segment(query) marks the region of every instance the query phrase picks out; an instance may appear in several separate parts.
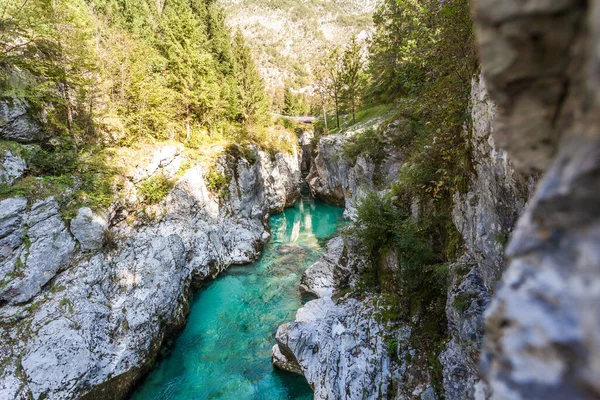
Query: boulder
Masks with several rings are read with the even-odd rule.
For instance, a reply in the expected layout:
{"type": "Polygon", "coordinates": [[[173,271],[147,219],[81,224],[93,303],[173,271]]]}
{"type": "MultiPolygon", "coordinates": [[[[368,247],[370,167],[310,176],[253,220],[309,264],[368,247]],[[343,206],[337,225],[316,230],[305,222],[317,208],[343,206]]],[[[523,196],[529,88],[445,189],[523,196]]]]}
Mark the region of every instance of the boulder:
{"type": "Polygon", "coordinates": [[[4,139],[17,141],[23,143],[29,143],[39,141],[44,137],[39,121],[33,117],[29,107],[26,102],[20,99],[15,98],[13,99],[0,101],[0,137],[4,139]]]}
{"type": "Polygon", "coordinates": [[[86,207],[79,209],[75,218],[71,222],[70,226],[71,232],[80,244],[83,251],[92,251],[100,249],[103,244],[105,232],[107,228],[107,223],[106,219],[98,215],[94,214],[90,208],[86,207]]]}
{"type": "MultiPolygon", "coordinates": [[[[16,240],[10,256],[6,260],[3,269],[8,271],[4,278],[4,286],[0,291],[0,299],[13,304],[28,302],[41,291],[42,287],[55,276],[61,270],[69,266],[74,252],[75,243],[60,216],[58,204],[53,198],[34,202],[29,213],[25,216],[16,215],[8,219],[12,224],[5,226],[5,230],[14,228],[18,232],[17,223],[21,221],[20,237],[16,240]]],[[[2,203],[7,204],[12,204],[15,209],[23,204],[23,199],[9,199],[2,203]],[[10,200],[13,202],[4,203],[10,200]]]]}
{"type": "Polygon", "coordinates": [[[9,184],[9,185],[13,183],[22,176],[27,166],[27,164],[25,160],[18,156],[13,154],[10,150],[4,150],[4,156],[2,159],[0,167],[0,183],[9,184]]]}

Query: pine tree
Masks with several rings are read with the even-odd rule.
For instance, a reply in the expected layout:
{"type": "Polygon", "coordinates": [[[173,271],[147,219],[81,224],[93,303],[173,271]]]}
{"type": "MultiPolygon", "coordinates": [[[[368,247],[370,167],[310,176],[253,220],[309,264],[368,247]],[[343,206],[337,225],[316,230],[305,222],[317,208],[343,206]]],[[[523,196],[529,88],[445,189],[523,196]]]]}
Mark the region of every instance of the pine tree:
{"type": "Polygon", "coordinates": [[[334,104],[337,128],[340,128],[340,109],[342,105],[343,85],[343,70],[342,61],[339,47],[334,47],[324,61],[324,68],[326,72],[328,84],[327,85],[327,91],[334,104]]]}
{"type": "Polygon", "coordinates": [[[356,122],[355,116],[357,107],[365,86],[365,76],[363,64],[363,50],[361,45],[359,44],[354,34],[345,48],[341,61],[341,68],[342,94],[343,100],[347,107],[352,113],[353,123],[356,122]]]}
{"type": "Polygon", "coordinates": [[[284,91],[283,102],[283,106],[282,113],[287,116],[291,116],[295,115],[296,111],[296,108],[295,99],[290,87],[286,87],[284,91]]]}
{"type": "Polygon", "coordinates": [[[193,124],[210,125],[214,118],[213,111],[217,103],[219,91],[215,64],[212,54],[208,51],[210,47],[205,24],[207,11],[200,8],[192,9],[187,0],[171,0],[166,3],[161,17],[160,26],[159,48],[167,60],[168,78],[169,85],[178,94],[180,106],[179,118],[184,121],[185,129],[185,139],[189,141],[193,124]]]}
{"type": "Polygon", "coordinates": [[[245,124],[264,124],[268,119],[268,100],[264,88],[264,83],[256,67],[241,31],[238,30],[235,34],[233,40],[234,66],[234,74],[237,87],[238,111],[238,120],[245,124]]]}
{"type": "Polygon", "coordinates": [[[329,131],[328,130],[327,115],[326,105],[327,107],[327,85],[328,83],[326,67],[322,59],[313,72],[314,78],[315,78],[316,90],[319,98],[322,115],[324,126],[325,132],[329,131]]]}

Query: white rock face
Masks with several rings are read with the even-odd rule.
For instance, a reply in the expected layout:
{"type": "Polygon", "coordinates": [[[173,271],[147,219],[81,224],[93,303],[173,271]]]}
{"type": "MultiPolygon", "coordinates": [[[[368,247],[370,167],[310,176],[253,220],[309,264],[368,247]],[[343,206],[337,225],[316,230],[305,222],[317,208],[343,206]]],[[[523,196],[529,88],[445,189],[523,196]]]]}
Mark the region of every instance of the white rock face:
{"type": "Polygon", "coordinates": [[[14,98],[12,99],[0,101],[0,137],[6,139],[13,140],[24,143],[28,143],[37,141],[41,139],[43,135],[39,122],[34,119],[29,111],[27,103],[20,99],[14,98]]]}
{"type": "Polygon", "coordinates": [[[27,214],[22,216],[26,204],[23,199],[18,198],[5,200],[1,204],[8,208],[2,213],[18,211],[19,215],[7,219],[0,230],[8,234],[4,239],[6,255],[2,268],[3,274],[3,287],[0,291],[0,299],[11,304],[15,304],[27,302],[40,292],[41,288],[61,270],[68,266],[74,251],[75,243],[58,213],[59,209],[56,201],[52,198],[35,202],[27,214]]]}
{"type": "MultiPolygon", "coordinates": [[[[164,339],[182,328],[187,312],[187,303],[192,283],[216,275],[232,264],[250,262],[257,258],[264,242],[269,236],[265,226],[268,215],[292,204],[298,194],[299,168],[295,154],[277,156],[273,160],[262,152],[254,165],[240,159],[235,166],[224,166],[237,179],[232,179],[229,198],[220,200],[207,190],[202,169],[199,165],[188,170],[160,205],[165,211],[158,220],[130,225],[122,215],[127,211],[118,209],[111,213],[110,243],[102,247],[101,243],[108,221],[100,220],[88,209],[81,209],[71,224],[72,237],[60,218],[56,201],[51,199],[34,203],[28,212],[26,199],[7,199],[0,203],[1,289],[0,330],[9,341],[0,344],[0,398],[70,399],[83,397],[121,399],[149,368],[164,339]],[[15,266],[17,259],[22,259],[23,266],[15,266]],[[82,252],[75,250],[76,239],[82,252]]],[[[164,173],[159,169],[170,167],[168,162],[153,173],[164,173]]]]}
{"type": "MultiPolygon", "coordinates": [[[[359,156],[354,164],[344,157],[344,145],[351,137],[367,129],[377,129],[384,119],[378,118],[344,133],[324,136],[318,142],[317,155],[312,162],[310,172],[306,179],[313,196],[331,204],[345,207],[345,217],[354,219],[356,215],[356,206],[368,192],[385,190],[397,179],[399,170],[403,163],[403,156],[391,147],[381,150],[386,152],[386,157],[378,171],[381,179],[375,179],[377,169],[375,163],[363,156],[359,156]]],[[[392,124],[388,129],[395,129],[392,124]]]]}
{"type": "Polygon", "coordinates": [[[491,96],[499,106],[498,122],[494,137],[509,153],[521,170],[535,169],[545,171],[534,196],[521,217],[506,250],[510,262],[486,313],[486,331],[481,359],[482,371],[493,392],[493,398],[528,399],[600,399],[600,197],[600,95],[600,24],[600,2],[552,1],[505,2],[495,8],[490,0],[479,1],[475,10],[482,66],[491,96]],[[542,64],[536,57],[548,49],[542,64]],[[536,31],[536,41],[530,41],[531,28],[536,31]],[[508,58],[513,60],[508,63],[497,63],[508,58]]]}
{"type": "Polygon", "coordinates": [[[82,250],[87,251],[97,250],[101,248],[103,244],[105,232],[107,228],[107,223],[106,219],[99,215],[95,215],[89,207],[79,208],[76,218],[71,221],[70,228],[73,235],[81,245],[82,250]]]}
{"type": "Polygon", "coordinates": [[[507,153],[497,147],[492,136],[494,119],[497,111],[495,105],[488,95],[483,78],[479,77],[472,80],[471,101],[471,113],[473,125],[471,140],[472,148],[472,161],[475,171],[470,178],[469,189],[466,193],[455,192],[452,217],[454,224],[464,239],[467,253],[451,267],[451,281],[448,292],[446,311],[451,339],[440,356],[443,367],[445,397],[449,400],[464,400],[479,380],[478,358],[484,331],[484,321],[483,314],[489,304],[493,291],[505,268],[504,247],[535,183],[533,178],[524,178],[509,161],[507,153]]]}
{"type": "Polygon", "coordinates": [[[347,269],[347,262],[343,258],[343,254],[345,247],[344,240],[340,237],[332,238],[328,243],[324,255],[304,272],[301,279],[301,290],[315,294],[318,298],[331,297],[335,289],[335,277],[336,269],[342,269],[346,276],[351,273],[347,269]]]}
{"type": "Polygon", "coordinates": [[[386,332],[385,326],[377,322],[373,314],[372,305],[367,301],[363,302],[350,298],[337,305],[329,298],[321,298],[310,302],[298,311],[297,321],[280,326],[275,337],[282,354],[291,353],[299,365],[304,375],[315,391],[315,399],[325,399],[386,398],[391,394],[388,390],[393,379],[398,377],[398,372],[393,370],[384,333],[386,332]]]}
{"type": "Polygon", "coordinates": [[[18,156],[13,154],[10,150],[6,150],[1,158],[0,173],[0,183],[8,184],[12,184],[16,180],[22,176],[25,169],[26,169],[27,165],[25,160],[18,156]]]}
{"type": "Polygon", "coordinates": [[[429,379],[426,371],[415,367],[408,359],[416,354],[411,342],[411,329],[407,326],[399,326],[382,318],[379,296],[366,293],[361,299],[346,297],[335,301],[333,296],[338,288],[348,284],[354,287],[356,282],[349,282],[366,266],[360,249],[355,242],[338,237],[329,241],[324,256],[303,273],[302,283],[306,290],[320,297],[309,302],[297,311],[295,322],[287,323],[280,326],[276,334],[277,345],[273,349],[273,364],[280,369],[303,374],[315,392],[315,399],[363,399],[402,398],[435,399],[435,395],[425,382],[429,379]],[[419,380],[412,377],[421,376],[419,380]]]}

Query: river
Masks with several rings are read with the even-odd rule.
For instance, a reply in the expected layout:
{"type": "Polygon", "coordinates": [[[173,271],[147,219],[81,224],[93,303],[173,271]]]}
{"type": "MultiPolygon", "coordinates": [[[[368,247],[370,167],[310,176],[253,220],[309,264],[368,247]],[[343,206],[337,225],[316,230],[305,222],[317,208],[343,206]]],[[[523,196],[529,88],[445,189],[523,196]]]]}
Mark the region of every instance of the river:
{"type": "Polygon", "coordinates": [[[290,399],[297,400],[312,399],[312,390],[301,376],[274,370],[271,364],[271,352],[277,327],[284,322],[293,320],[302,300],[297,290],[302,272],[320,257],[327,239],[334,235],[341,223],[343,210],[309,198],[302,198],[295,206],[270,219],[272,237],[266,245],[261,260],[249,265],[232,267],[196,294],[191,303],[190,312],[186,327],[167,356],[163,357],[132,397],[132,400],[187,400],[196,399],[267,400],[290,399]]]}

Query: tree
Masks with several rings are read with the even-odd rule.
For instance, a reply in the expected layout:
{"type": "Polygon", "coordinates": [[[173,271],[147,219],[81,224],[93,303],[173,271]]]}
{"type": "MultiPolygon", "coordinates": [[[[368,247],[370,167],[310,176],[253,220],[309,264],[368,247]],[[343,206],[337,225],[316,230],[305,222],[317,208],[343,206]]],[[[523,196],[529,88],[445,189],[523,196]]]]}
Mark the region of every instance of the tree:
{"type": "Polygon", "coordinates": [[[343,55],[341,59],[341,74],[343,97],[345,103],[352,113],[353,123],[356,122],[355,116],[358,103],[362,95],[363,90],[365,86],[365,77],[363,64],[363,48],[358,42],[354,34],[348,43],[345,47],[343,55]]]}
{"type": "Polygon", "coordinates": [[[266,122],[268,118],[268,110],[269,104],[264,87],[264,82],[256,67],[241,31],[238,30],[235,34],[233,40],[234,66],[234,74],[237,87],[238,115],[238,120],[243,123],[248,124],[256,123],[261,124],[266,122]]]}
{"type": "Polygon", "coordinates": [[[64,134],[60,137],[78,145],[92,142],[94,138],[118,140],[123,144],[133,143],[140,138],[189,140],[194,131],[211,131],[231,122],[254,124],[267,122],[269,107],[262,80],[240,33],[234,39],[225,24],[223,14],[213,0],[6,0],[0,3],[0,101],[22,100],[34,115],[44,116],[45,131],[64,134]]]}
{"type": "Polygon", "coordinates": [[[327,76],[327,92],[332,99],[334,104],[336,117],[336,122],[337,128],[341,127],[339,118],[342,99],[343,81],[343,69],[339,47],[334,47],[327,56],[324,62],[324,66],[327,76]]]}
{"type": "Polygon", "coordinates": [[[74,118],[91,112],[90,106],[91,92],[91,80],[95,72],[96,62],[91,46],[93,25],[85,3],[81,0],[68,1],[64,0],[8,0],[0,8],[0,76],[3,92],[1,96],[15,97],[25,101],[33,109],[43,108],[47,113],[47,124],[54,132],[74,134],[75,127],[74,118]]]}
{"type": "Polygon", "coordinates": [[[165,3],[160,23],[158,43],[158,48],[167,61],[167,79],[169,86],[178,94],[180,106],[178,116],[185,123],[186,140],[190,140],[192,124],[210,125],[213,119],[213,111],[218,101],[219,88],[214,58],[210,52],[209,40],[206,30],[205,20],[206,16],[191,8],[187,0],[172,0],[165,3]]]}
{"type": "Polygon", "coordinates": [[[316,90],[319,97],[321,108],[322,115],[324,123],[325,132],[329,131],[328,130],[327,115],[326,105],[327,99],[327,89],[328,81],[326,67],[322,59],[313,72],[315,80],[316,86],[316,90]]]}
{"type": "Polygon", "coordinates": [[[84,104],[90,100],[86,90],[91,87],[90,74],[97,67],[91,45],[91,30],[92,24],[84,4],[77,2],[68,2],[64,0],[52,0],[52,12],[51,16],[54,27],[55,59],[54,63],[56,68],[55,79],[61,93],[66,113],[68,132],[74,134],[74,113],[73,109],[75,104],[84,104]],[[73,97],[79,97],[76,101],[73,97]]]}
{"type": "Polygon", "coordinates": [[[284,91],[284,105],[282,110],[283,114],[291,116],[305,115],[309,113],[309,106],[304,95],[301,93],[294,93],[290,87],[286,87],[284,91]]]}

